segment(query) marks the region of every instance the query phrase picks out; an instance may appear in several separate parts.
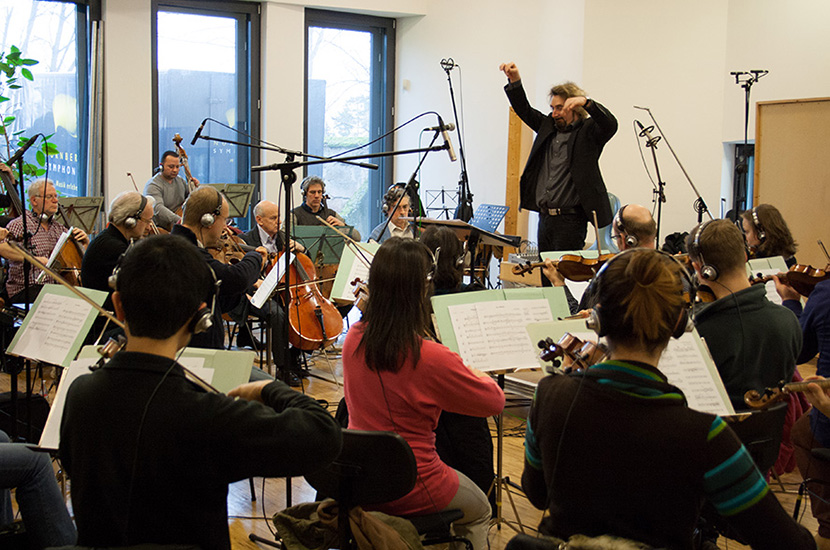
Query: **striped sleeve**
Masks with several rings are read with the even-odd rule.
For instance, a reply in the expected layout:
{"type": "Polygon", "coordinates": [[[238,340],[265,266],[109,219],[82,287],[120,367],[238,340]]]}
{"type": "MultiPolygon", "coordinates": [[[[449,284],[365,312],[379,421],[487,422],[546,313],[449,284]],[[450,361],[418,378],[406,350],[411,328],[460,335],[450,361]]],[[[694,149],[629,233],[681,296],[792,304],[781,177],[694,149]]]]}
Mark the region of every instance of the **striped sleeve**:
{"type": "MultiPolygon", "coordinates": [[[[543,469],[542,460],[542,455],[533,428],[536,409],[536,399],[537,395],[535,392],[531,408],[531,410],[527,417],[525,439],[525,457],[527,464],[536,469],[541,471],[543,469]]],[[[538,394],[538,386],[536,391],[538,394]]]]}
{"type": "Polygon", "coordinates": [[[715,457],[715,463],[704,475],[704,490],[708,498],[722,516],[732,516],[750,508],[760,501],[769,491],[769,487],[745,447],[739,443],[722,418],[716,417],[711,426],[707,438],[710,456],[715,457]]]}

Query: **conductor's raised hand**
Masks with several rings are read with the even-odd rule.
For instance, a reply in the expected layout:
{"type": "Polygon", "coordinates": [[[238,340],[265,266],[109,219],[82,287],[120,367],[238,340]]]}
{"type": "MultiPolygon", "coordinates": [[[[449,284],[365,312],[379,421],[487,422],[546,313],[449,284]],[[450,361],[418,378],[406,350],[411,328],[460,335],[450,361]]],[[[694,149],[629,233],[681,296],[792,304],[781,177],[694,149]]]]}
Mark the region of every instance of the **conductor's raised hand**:
{"type": "Polygon", "coordinates": [[[584,107],[587,102],[587,98],[583,96],[574,96],[566,99],[564,103],[562,108],[564,113],[573,113],[576,109],[580,107],[584,107]]]}
{"type": "Polygon", "coordinates": [[[520,76],[519,71],[516,64],[512,62],[502,63],[499,68],[507,77],[510,82],[516,82],[520,80],[520,76]]]}

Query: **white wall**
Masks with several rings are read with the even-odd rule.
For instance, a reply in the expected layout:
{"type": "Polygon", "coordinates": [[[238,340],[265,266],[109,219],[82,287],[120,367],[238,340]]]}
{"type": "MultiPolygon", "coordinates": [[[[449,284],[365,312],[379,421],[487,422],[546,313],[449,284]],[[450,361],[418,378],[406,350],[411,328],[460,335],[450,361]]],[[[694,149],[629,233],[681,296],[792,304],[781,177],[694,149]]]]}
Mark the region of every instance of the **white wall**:
{"type": "MultiPolygon", "coordinates": [[[[452,73],[456,98],[465,133],[464,143],[474,203],[504,203],[508,106],[502,88],[506,80],[498,70],[499,62],[514,61],[519,65],[532,103],[544,111],[550,85],[570,78],[615,112],[621,128],[605,149],[601,164],[609,188],[625,202],[651,203],[651,185],[645,175],[632,128],[633,119],[649,122],[648,114],[632,106],[648,105],[713,212],[719,212],[720,185],[723,175],[723,142],[742,138],[743,96],[728,71],[761,68],[772,71],[753,88],[752,103],[759,100],[825,96],[830,88],[830,52],[822,35],[830,18],[830,4],[822,0],[794,0],[784,5],[774,0],[627,1],[603,0],[525,0],[507,5],[497,0],[330,0],[314,2],[293,0],[263,4],[263,137],[288,148],[302,149],[304,39],[304,5],[398,16],[397,34],[396,121],[400,123],[424,111],[437,110],[447,122],[453,118],[446,75],[439,65],[441,58],[452,57],[461,66],[452,73]]],[[[150,175],[151,142],[150,45],[150,0],[105,0],[106,90],[105,176],[110,196],[130,185],[123,173],[132,170],[140,184],[150,175]]],[[[689,229],[694,223],[693,193],[663,142],[657,156],[668,188],[661,235],[689,229]]],[[[442,152],[428,155],[421,174],[422,189],[456,189],[461,167],[442,152]]],[[[436,124],[432,115],[397,134],[397,149],[417,148],[419,129],[436,124]]],[[[417,164],[417,156],[399,157],[395,164],[396,180],[406,180],[417,164]]],[[[265,194],[274,199],[278,178],[269,177],[265,194]]],[[[281,155],[268,154],[264,162],[282,161],[281,155]]]]}

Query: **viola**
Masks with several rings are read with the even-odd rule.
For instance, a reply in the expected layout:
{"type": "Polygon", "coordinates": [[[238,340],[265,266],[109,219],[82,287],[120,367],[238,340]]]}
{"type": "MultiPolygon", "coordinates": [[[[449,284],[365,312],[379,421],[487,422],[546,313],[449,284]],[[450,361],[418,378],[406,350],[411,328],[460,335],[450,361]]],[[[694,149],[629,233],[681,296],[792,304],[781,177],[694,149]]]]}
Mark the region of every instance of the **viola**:
{"type": "Polygon", "coordinates": [[[777,387],[765,388],[762,393],[755,390],[750,390],[745,393],[744,398],[745,403],[751,408],[756,409],[765,409],[777,402],[782,401],[789,395],[793,393],[805,391],[808,385],[812,383],[816,384],[822,389],[830,387],[830,379],[826,380],[810,380],[799,382],[784,383],[782,380],[777,387]]]}
{"type": "Polygon", "coordinates": [[[566,364],[563,370],[566,374],[573,370],[579,371],[584,370],[592,365],[600,362],[608,356],[608,349],[602,344],[590,341],[583,341],[570,333],[566,333],[555,344],[551,338],[547,338],[538,342],[538,347],[543,350],[540,354],[540,358],[544,361],[553,363],[554,367],[559,367],[561,363],[560,358],[565,359],[566,364]]]}
{"type": "MultiPolygon", "coordinates": [[[[289,269],[290,280],[299,283],[288,285],[288,304],[289,342],[296,348],[307,351],[311,351],[329,346],[338,338],[343,329],[343,319],[335,306],[322,295],[316,283],[316,272],[313,262],[303,254],[295,254],[289,269]]],[[[271,267],[278,263],[285,252],[281,252],[272,262],[271,267]]],[[[286,296],[284,291],[281,295],[286,296]]]]}
{"type": "MultiPolygon", "coordinates": [[[[597,258],[586,258],[580,255],[568,254],[562,255],[560,259],[552,261],[555,266],[566,279],[577,282],[583,282],[590,281],[604,264],[615,256],[614,254],[600,254],[597,258]]],[[[524,264],[518,264],[511,269],[514,275],[523,275],[537,268],[545,267],[545,262],[535,262],[531,263],[529,261],[524,264]]]]}
{"type": "Polygon", "coordinates": [[[368,284],[364,282],[359,277],[354,279],[351,283],[353,287],[353,293],[355,297],[354,306],[363,313],[365,313],[365,308],[369,298],[369,293],[368,284]]]}
{"type": "Polygon", "coordinates": [[[177,132],[172,140],[176,146],[176,150],[179,156],[181,165],[184,169],[187,181],[189,193],[193,192],[198,186],[191,173],[189,167],[189,160],[187,154],[181,144],[183,139],[177,132]]]}

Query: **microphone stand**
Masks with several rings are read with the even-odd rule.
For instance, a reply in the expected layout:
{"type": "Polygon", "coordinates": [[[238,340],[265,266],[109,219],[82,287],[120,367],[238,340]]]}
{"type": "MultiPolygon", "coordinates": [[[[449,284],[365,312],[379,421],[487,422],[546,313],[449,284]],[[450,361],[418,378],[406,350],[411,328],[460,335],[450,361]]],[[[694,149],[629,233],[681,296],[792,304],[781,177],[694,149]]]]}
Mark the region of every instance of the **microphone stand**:
{"type": "MultiPolygon", "coordinates": [[[[26,441],[30,443],[32,438],[31,399],[32,384],[31,377],[31,359],[24,359],[26,375],[26,392],[25,396],[26,412],[26,441]]],[[[12,429],[11,440],[16,442],[18,435],[18,409],[17,405],[18,393],[18,372],[11,372],[11,385],[12,429]]],[[[29,277],[31,270],[29,263],[23,259],[23,272],[24,318],[30,313],[30,286],[29,277]]],[[[23,249],[29,251],[31,246],[31,235],[28,229],[28,211],[23,203],[22,221],[23,243],[23,249]]],[[[24,178],[24,168],[23,155],[17,161],[19,197],[25,197],[24,178]]],[[[16,371],[16,365],[11,370],[16,371]]]]}
{"type": "MultiPolygon", "coordinates": [[[[635,105],[634,108],[647,111],[652,121],[668,147],[672,155],[694,192],[696,196],[693,206],[698,215],[698,224],[702,221],[703,214],[707,214],[710,220],[714,219],[705,202],[677,155],[673,149],[665,133],[662,129],[651,111],[649,107],[640,107],[635,105]]],[[[659,221],[658,223],[658,232],[659,230],[659,221]]],[[[658,178],[659,181],[659,173],[658,178]]]]}
{"type": "Polygon", "coordinates": [[[647,137],[646,145],[651,151],[657,179],[657,185],[653,191],[653,202],[657,201],[657,213],[655,241],[659,247],[659,238],[662,216],[662,205],[666,202],[665,189],[665,183],[662,179],[660,174],[658,161],[656,156],[657,144],[661,138],[660,136],[652,137],[650,135],[651,127],[647,127],[642,129],[638,136],[643,137],[647,137]]]}
{"type": "Polygon", "coordinates": [[[739,202],[743,200],[742,205],[744,210],[746,206],[746,175],[748,171],[748,165],[746,161],[746,151],[748,144],[748,130],[751,86],[755,83],[762,77],[770,72],[766,70],[752,70],[750,71],[737,71],[729,73],[735,77],[735,83],[741,86],[745,92],[744,119],[744,154],[739,156],[739,163],[735,166],[735,171],[743,180],[743,186],[733,185],[733,221],[738,221],[739,202]],[[743,193],[741,193],[741,187],[743,187],[743,193]]]}
{"type": "Polygon", "coordinates": [[[459,146],[459,155],[461,162],[461,170],[458,187],[458,201],[454,219],[459,219],[468,222],[473,216],[472,200],[473,196],[470,192],[467,172],[466,161],[463,144],[460,122],[458,116],[452,81],[450,74],[455,65],[454,61],[451,59],[441,61],[441,66],[446,72],[453,111],[457,133],[459,146]]]}

